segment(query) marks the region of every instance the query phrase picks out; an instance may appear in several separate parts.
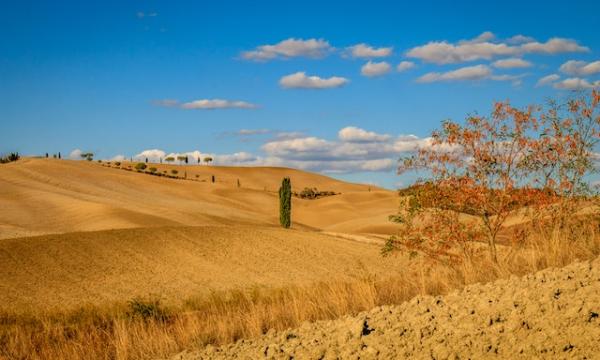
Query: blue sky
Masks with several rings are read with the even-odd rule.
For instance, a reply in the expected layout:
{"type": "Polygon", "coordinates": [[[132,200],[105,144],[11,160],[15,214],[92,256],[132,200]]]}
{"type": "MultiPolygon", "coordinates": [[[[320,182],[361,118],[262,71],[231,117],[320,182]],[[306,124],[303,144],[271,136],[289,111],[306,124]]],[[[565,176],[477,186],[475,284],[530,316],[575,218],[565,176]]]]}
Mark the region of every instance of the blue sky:
{"type": "Polygon", "coordinates": [[[354,181],[372,182],[389,188],[411,180],[394,175],[395,160],[419,144],[446,118],[460,120],[468,113],[488,113],[493,101],[509,99],[515,104],[542,103],[548,97],[567,96],[570,89],[600,85],[600,3],[592,1],[488,2],[437,3],[361,2],[293,2],[105,1],[96,3],[75,1],[2,2],[0,10],[0,152],[19,151],[24,154],[69,153],[76,149],[95,152],[99,158],[154,156],[171,153],[212,154],[217,165],[272,165],[298,167],[354,181]]]}

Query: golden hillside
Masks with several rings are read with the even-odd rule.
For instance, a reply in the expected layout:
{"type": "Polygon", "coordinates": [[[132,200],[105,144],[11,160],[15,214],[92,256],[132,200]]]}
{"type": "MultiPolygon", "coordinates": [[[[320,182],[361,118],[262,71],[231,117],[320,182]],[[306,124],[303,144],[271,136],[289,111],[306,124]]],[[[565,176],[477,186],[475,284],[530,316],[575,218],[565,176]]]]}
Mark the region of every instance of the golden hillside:
{"type": "Polygon", "coordinates": [[[0,166],[0,238],[6,238],[57,233],[156,226],[191,226],[225,224],[276,225],[278,221],[278,209],[277,190],[283,177],[290,176],[294,191],[300,191],[305,187],[316,187],[320,190],[334,191],[342,194],[316,200],[293,199],[293,222],[296,228],[310,228],[340,232],[387,234],[394,231],[386,216],[397,211],[397,197],[394,192],[365,185],[352,184],[317,174],[284,168],[154,165],[162,172],[177,169],[181,177],[185,172],[190,180],[168,179],[86,162],[48,159],[25,159],[18,162],[0,166]],[[214,184],[209,180],[213,174],[217,180],[214,184]],[[236,187],[239,179],[241,187],[236,187]]]}
{"type": "Polygon", "coordinates": [[[255,286],[279,286],[308,284],[325,280],[350,278],[365,273],[381,275],[400,268],[397,260],[381,260],[381,236],[394,231],[386,216],[396,211],[398,197],[394,192],[340,181],[320,175],[287,168],[215,167],[199,166],[158,166],[160,171],[176,169],[194,180],[173,179],[148,175],[87,162],[46,159],[25,159],[0,167],[0,272],[1,301],[7,307],[23,309],[78,306],[82,304],[126,301],[136,296],[159,294],[172,303],[189,296],[205,294],[212,290],[245,289],[255,286]],[[278,186],[284,176],[290,176],[295,190],[311,187],[342,193],[314,200],[293,199],[293,230],[282,230],[278,224],[278,186]],[[215,184],[210,181],[212,174],[217,178],[215,184]]]}

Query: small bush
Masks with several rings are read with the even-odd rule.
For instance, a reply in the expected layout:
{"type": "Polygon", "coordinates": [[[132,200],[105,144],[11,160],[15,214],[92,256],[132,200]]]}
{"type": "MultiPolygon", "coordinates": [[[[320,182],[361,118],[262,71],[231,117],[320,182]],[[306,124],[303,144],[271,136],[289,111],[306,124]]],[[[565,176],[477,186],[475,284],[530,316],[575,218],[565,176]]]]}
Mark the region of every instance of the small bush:
{"type": "Polygon", "coordinates": [[[174,169],[173,170],[172,168],[171,173],[174,175],[178,174],[178,170],[174,169]]]}
{"type": "Polygon", "coordinates": [[[139,297],[133,299],[128,302],[129,308],[128,316],[132,318],[140,318],[146,321],[151,320],[155,320],[163,322],[168,320],[169,316],[168,312],[161,303],[160,297],[150,298],[146,299],[139,297]]]}
{"type": "Polygon", "coordinates": [[[116,166],[120,166],[121,164],[121,162],[118,162],[118,161],[114,163],[116,166]]]}
{"type": "Polygon", "coordinates": [[[10,153],[10,154],[6,156],[0,157],[0,163],[7,163],[16,161],[20,159],[20,156],[18,152],[14,152],[16,153],[10,153]]]}
{"type": "Polygon", "coordinates": [[[144,163],[140,162],[135,165],[135,169],[139,171],[146,169],[147,165],[144,163]]]}
{"type": "Polygon", "coordinates": [[[149,172],[153,174],[157,172],[157,168],[155,167],[151,167],[147,170],[149,170],[149,172]]]}
{"type": "Polygon", "coordinates": [[[295,192],[294,191],[293,196],[301,198],[310,200],[317,199],[323,197],[336,195],[337,194],[333,191],[320,191],[316,188],[310,188],[306,187],[299,193],[295,192]]]}

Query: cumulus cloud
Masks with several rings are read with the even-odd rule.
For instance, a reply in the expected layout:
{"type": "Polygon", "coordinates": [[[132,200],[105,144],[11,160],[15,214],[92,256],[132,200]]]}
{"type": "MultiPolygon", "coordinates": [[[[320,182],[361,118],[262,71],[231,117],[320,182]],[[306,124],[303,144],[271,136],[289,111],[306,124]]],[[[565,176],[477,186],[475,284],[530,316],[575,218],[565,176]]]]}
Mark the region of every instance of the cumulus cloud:
{"type": "Polygon", "coordinates": [[[415,65],[413,62],[409,61],[401,61],[397,66],[396,68],[398,72],[402,72],[410,69],[416,66],[415,65]]]}
{"type": "Polygon", "coordinates": [[[386,62],[375,62],[369,61],[361,67],[361,74],[368,77],[374,77],[383,75],[390,72],[391,68],[390,64],[386,62]]]}
{"type": "Polygon", "coordinates": [[[520,48],[523,53],[531,53],[554,54],[572,52],[588,52],[590,49],[584,46],[580,46],[576,41],[571,39],[557,38],[553,38],[543,43],[535,41],[522,44],[520,48]]]}
{"type": "Polygon", "coordinates": [[[492,40],[496,38],[495,34],[489,31],[485,31],[476,37],[472,39],[466,40],[461,40],[460,39],[459,44],[474,44],[487,42],[492,40]]]}
{"type": "Polygon", "coordinates": [[[501,69],[512,68],[522,68],[531,67],[532,63],[528,61],[524,60],[520,58],[506,58],[508,59],[504,59],[498,60],[492,63],[493,66],[497,68],[503,68],[501,69]]]}
{"type": "Polygon", "coordinates": [[[338,132],[338,136],[340,140],[348,142],[364,142],[385,141],[389,140],[391,136],[386,134],[378,134],[374,132],[367,131],[363,129],[352,126],[350,126],[342,129],[338,132]]]}
{"type": "Polygon", "coordinates": [[[69,159],[76,160],[80,160],[81,158],[82,150],[78,149],[73,149],[68,156],[69,159]]]}
{"type": "Polygon", "coordinates": [[[559,69],[562,72],[570,75],[579,76],[586,76],[595,74],[600,72],[600,61],[589,62],[571,60],[562,64],[559,69]]]}
{"type": "Polygon", "coordinates": [[[417,79],[417,82],[422,83],[426,83],[446,81],[479,81],[483,80],[504,81],[511,81],[516,86],[521,85],[521,80],[526,74],[515,75],[501,74],[499,75],[493,74],[492,70],[486,65],[476,65],[474,66],[469,66],[442,73],[436,72],[432,72],[425,74],[417,79]]]}
{"type": "Polygon", "coordinates": [[[262,45],[251,51],[246,51],[241,54],[242,58],[249,60],[264,61],[279,58],[288,58],[299,57],[318,58],[323,57],[333,50],[333,49],[328,42],[322,39],[309,39],[307,40],[291,38],[272,45],[262,45]]]}
{"type": "Polygon", "coordinates": [[[600,80],[592,83],[585,79],[575,77],[573,78],[568,78],[558,82],[555,82],[553,85],[554,88],[559,89],[573,90],[582,89],[589,89],[596,88],[600,87],[600,80]]]}
{"type": "Polygon", "coordinates": [[[380,134],[355,127],[346,127],[338,131],[338,140],[328,140],[315,137],[305,137],[288,140],[272,140],[265,143],[262,148],[271,163],[280,163],[307,170],[339,173],[345,172],[368,171],[390,171],[395,168],[398,157],[403,153],[414,151],[420,147],[430,146],[431,142],[429,138],[422,139],[413,135],[399,136],[394,136],[387,134],[380,134]]]}
{"type": "Polygon", "coordinates": [[[235,101],[219,99],[201,99],[181,104],[180,107],[183,109],[200,109],[204,110],[223,109],[229,109],[233,108],[244,109],[254,109],[258,107],[257,105],[253,104],[243,101],[235,101]]]}
{"type": "Polygon", "coordinates": [[[168,99],[156,100],[152,103],[157,106],[168,107],[175,107],[188,110],[195,110],[193,109],[202,110],[229,109],[254,109],[258,108],[258,105],[243,101],[218,99],[200,99],[184,103],[180,103],[178,100],[168,99]]]}
{"type": "Polygon", "coordinates": [[[271,130],[267,129],[241,129],[237,131],[236,130],[235,134],[243,136],[254,135],[268,134],[271,133],[271,130]]]}
{"type": "MultiPolygon", "coordinates": [[[[406,54],[406,56],[420,59],[424,61],[439,64],[445,64],[472,61],[484,59],[489,60],[496,57],[521,55],[529,53],[554,54],[569,52],[585,52],[590,50],[587,47],[581,46],[574,40],[561,38],[553,38],[543,43],[535,41],[529,41],[516,45],[505,42],[494,41],[494,35],[488,32],[486,32],[471,40],[462,40],[455,44],[447,41],[433,41],[426,44],[412,48],[406,54]]],[[[520,39],[524,40],[525,36],[520,39]]]]}
{"type": "Polygon", "coordinates": [[[133,158],[138,161],[144,161],[146,157],[150,162],[156,162],[167,157],[189,156],[189,165],[197,165],[197,160],[209,156],[213,158],[213,164],[217,165],[238,166],[282,166],[329,173],[343,173],[381,171],[393,171],[397,165],[397,159],[403,154],[412,152],[422,147],[429,147],[432,143],[432,138],[422,138],[412,135],[404,135],[396,136],[389,134],[382,134],[352,126],[348,126],[339,130],[337,138],[333,139],[328,139],[297,133],[276,133],[290,135],[290,137],[274,137],[265,141],[261,148],[262,154],[254,154],[246,152],[239,152],[228,154],[206,153],[196,150],[184,152],[169,152],[159,149],[151,149],[142,151],[133,158]]]}
{"type": "Polygon", "coordinates": [[[348,83],[350,81],[343,77],[339,77],[335,76],[327,78],[323,78],[316,76],[307,76],[305,72],[298,72],[282,77],[279,82],[281,87],[288,89],[294,88],[313,89],[335,88],[340,87],[348,83]]]}
{"type": "Polygon", "coordinates": [[[369,58],[386,57],[391,55],[393,48],[391,47],[387,47],[375,48],[363,43],[346,48],[351,57],[358,58],[369,58]]]}
{"type": "Polygon", "coordinates": [[[427,83],[441,81],[453,81],[476,80],[480,80],[485,79],[491,76],[492,72],[488,66],[484,65],[476,65],[460,68],[455,70],[442,73],[436,72],[431,72],[424,75],[417,79],[417,82],[423,83],[427,83]]]}
{"type": "Polygon", "coordinates": [[[541,78],[537,81],[536,86],[537,87],[543,86],[551,84],[556,81],[560,79],[560,76],[556,74],[550,74],[552,75],[548,75],[541,78]]]}
{"type": "Polygon", "coordinates": [[[149,149],[141,152],[135,155],[134,158],[139,160],[143,160],[147,158],[151,161],[154,162],[158,162],[161,158],[164,159],[166,154],[163,150],[155,149],[149,149]]]}
{"type": "Polygon", "coordinates": [[[514,36],[513,36],[507,40],[508,43],[513,44],[519,44],[526,43],[535,42],[535,39],[532,37],[526,36],[519,34],[514,36]]]}

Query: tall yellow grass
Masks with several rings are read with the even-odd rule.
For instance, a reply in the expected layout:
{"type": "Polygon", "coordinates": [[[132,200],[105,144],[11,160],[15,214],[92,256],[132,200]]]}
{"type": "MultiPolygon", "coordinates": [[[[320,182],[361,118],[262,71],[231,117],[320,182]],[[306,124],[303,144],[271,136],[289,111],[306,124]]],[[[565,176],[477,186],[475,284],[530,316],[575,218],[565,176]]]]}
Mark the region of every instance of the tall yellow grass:
{"type": "Polygon", "coordinates": [[[0,312],[0,358],[11,359],[130,359],[165,358],[185,349],[192,349],[212,344],[223,344],[260,335],[272,329],[280,330],[297,326],[303,322],[335,318],[369,309],[379,305],[399,303],[419,294],[442,294],[472,283],[489,281],[513,275],[521,275],[549,267],[560,267],[573,261],[593,258],[600,253],[600,240],[598,222],[585,220],[567,228],[533,229],[526,241],[501,249],[501,262],[493,265],[484,255],[471,262],[459,266],[429,265],[415,260],[402,274],[390,274],[385,278],[379,278],[357,271],[355,280],[344,282],[324,282],[308,287],[293,286],[274,289],[258,288],[246,291],[215,292],[208,296],[188,299],[181,307],[160,309],[159,316],[134,316],[128,304],[117,304],[101,307],[84,307],[80,309],[62,312],[21,313],[14,311],[0,312]]]}

